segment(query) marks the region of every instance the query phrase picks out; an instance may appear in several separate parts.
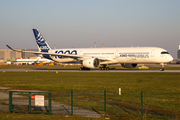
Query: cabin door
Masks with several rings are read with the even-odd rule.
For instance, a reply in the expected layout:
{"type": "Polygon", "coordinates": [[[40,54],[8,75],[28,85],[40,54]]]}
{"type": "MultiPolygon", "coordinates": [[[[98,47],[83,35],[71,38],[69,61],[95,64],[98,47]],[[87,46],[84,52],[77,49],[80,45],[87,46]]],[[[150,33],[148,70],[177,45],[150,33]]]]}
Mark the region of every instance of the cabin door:
{"type": "Polygon", "coordinates": [[[155,50],[151,50],[150,56],[153,57],[154,57],[155,50]]]}

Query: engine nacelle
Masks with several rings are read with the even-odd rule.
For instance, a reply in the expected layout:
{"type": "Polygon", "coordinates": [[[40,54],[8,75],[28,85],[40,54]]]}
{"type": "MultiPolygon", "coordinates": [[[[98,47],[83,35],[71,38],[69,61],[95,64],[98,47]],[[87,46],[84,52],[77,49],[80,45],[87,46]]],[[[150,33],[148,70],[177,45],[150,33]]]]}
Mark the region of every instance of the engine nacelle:
{"type": "Polygon", "coordinates": [[[125,68],[133,68],[137,67],[137,64],[127,63],[122,63],[121,66],[125,68]]]}
{"type": "Polygon", "coordinates": [[[99,67],[100,63],[100,60],[97,58],[88,58],[82,61],[84,62],[82,63],[84,67],[91,68],[95,68],[99,67]]]}

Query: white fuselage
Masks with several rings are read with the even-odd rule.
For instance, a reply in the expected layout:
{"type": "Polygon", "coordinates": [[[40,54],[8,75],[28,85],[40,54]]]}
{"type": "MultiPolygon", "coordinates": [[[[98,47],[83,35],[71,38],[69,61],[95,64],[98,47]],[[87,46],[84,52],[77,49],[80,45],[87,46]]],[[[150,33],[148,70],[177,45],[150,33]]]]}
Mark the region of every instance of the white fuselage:
{"type": "Polygon", "coordinates": [[[75,59],[73,58],[68,58],[60,56],[52,56],[51,59],[58,62],[78,62],[77,60],[81,61],[88,58],[97,58],[101,60],[100,64],[104,64],[121,63],[167,63],[173,60],[172,56],[168,53],[165,52],[168,52],[164,49],[156,47],[122,47],[120,48],[83,48],[59,49],[55,49],[49,50],[48,54],[49,53],[70,54],[82,55],[84,57],[75,59]]]}
{"type": "Polygon", "coordinates": [[[45,59],[40,59],[42,58],[38,59],[39,58],[35,59],[17,59],[12,63],[17,64],[21,64],[25,63],[28,64],[32,64],[36,62],[38,63],[41,62],[48,62],[46,63],[51,62],[51,60],[45,59]]]}

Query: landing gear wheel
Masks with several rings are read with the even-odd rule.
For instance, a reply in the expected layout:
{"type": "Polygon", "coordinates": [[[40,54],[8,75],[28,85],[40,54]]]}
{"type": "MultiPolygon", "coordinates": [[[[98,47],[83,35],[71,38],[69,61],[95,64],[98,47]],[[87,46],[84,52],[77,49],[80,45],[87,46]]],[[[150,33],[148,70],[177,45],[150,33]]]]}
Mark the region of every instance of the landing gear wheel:
{"type": "Polygon", "coordinates": [[[160,63],[161,67],[159,70],[162,71],[164,71],[164,63],[160,63]]]}
{"type": "Polygon", "coordinates": [[[164,71],[164,68],[160,68],[160,71],[164,71]]]}
{"type": "Polygon", "coordinates": [[[82,67],[80,67],[80,71],[85,70],[90,70],[90,68],[82,67]]]}
{"type": "Polygon", "coordinates": [[[103,67],[99,67],[99,70],[109,70],[111,68],[104,66],[103,67]]]}

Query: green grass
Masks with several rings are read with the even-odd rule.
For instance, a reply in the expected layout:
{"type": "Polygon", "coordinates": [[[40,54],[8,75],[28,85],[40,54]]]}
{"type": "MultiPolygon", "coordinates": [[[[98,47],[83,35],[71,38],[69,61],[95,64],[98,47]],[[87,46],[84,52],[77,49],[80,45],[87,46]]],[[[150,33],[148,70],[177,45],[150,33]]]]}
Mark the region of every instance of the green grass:
{"type": "Polygon", "coordinates": [[[83,91],[87,90],[91,92],[93,91],[106,90],[116,91],[120,88],[124,91],[137,91],[158,92],[170,92],[180,93],[180,89],[179,87],[180,83],[179,78],[180,80],[180,74],[178,73],[118,73],[114,72],[106,73],[79,72],[60,72],[57,74],[54,72],[8,72],[2,73],[1,71],[0,76],[0,85],[2,86],[13,87],[19,89],[34,89],[52,91],[60,93],[66,93],[66,90],[71,89],[79,90],[83,91]]]}
{"type": "MultiPolygon", "coordinates": [[[[179,116],[180,110],[180,103],[179,105],[180,97],[180,74],[178,73],[123,73],[111,72],[107,73],[99,72],[98,73],[92,72],[60,72],[57,74],[54,72],[0,72],[0,86],[7,87],[12,87],[13,89],[30,90],[40,90],[54,92],[51,94],[70,94],[70,89],[74,89],[74,106],[79,106],[88,109],[92,109],[92,108],[101,113],[104,109],[103,98],[104,100],[103,91],[107,89],[107,114],[111,114],[114,118],[119,117],[117,118],[123,117],[129,119],[133,117],[140,119],[141,115],[140,112],[141,95],[141,91],[145,92],[144,93],[144,108],[146,108],[145,113],[144,113],[148,119],[153,119],[160,118],[165,119],[174,118],[170,115],[179,116]],[[165,114],[165,118],[158,114],[151,114],[149,111],[156,113],[161,113],[165,114]],[[122,95],[120,96],[117,94],[120,87],[122,90],[122,95]],[[84,93],[81,95],[75,95],[78,93],[84,93]],[[122,106],[124,107],[118,107],[118,105],[122,106]]],[[[60,101],[65,103],[70,104],[70,97],[56,97],[51,99],[56,101],[60,101]]]]}
{"type": "Polygon", "coordinates": [[[101,117],[103,118],[88,118],[77,116],[70,116],[66,117],[57,115],[53,115],[37,114],[31,114],[15,113],[11,113],[11,114],[0,112],[1,118],[1,120],[25,120],[23,119],[30,120],[34,119],[37,120],[35,119],[42,120],[105,120],[105,118],[101,117]]]}

